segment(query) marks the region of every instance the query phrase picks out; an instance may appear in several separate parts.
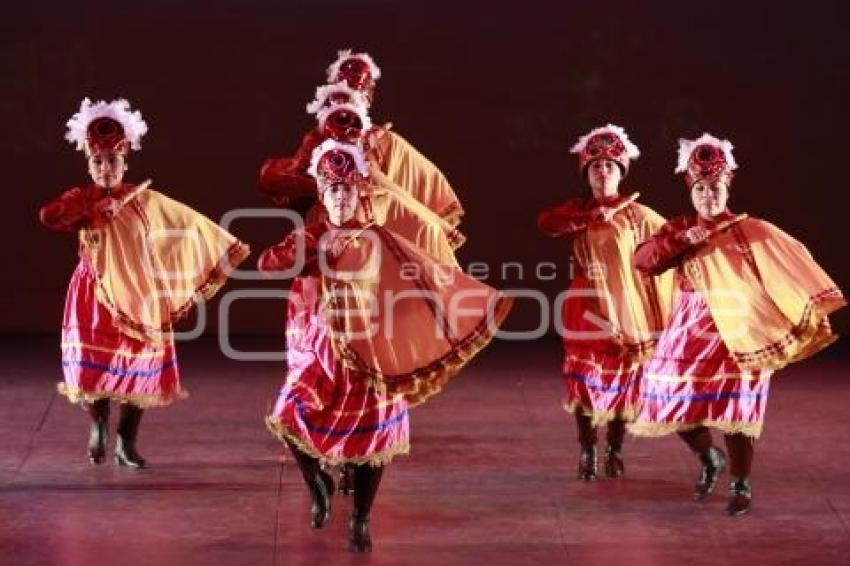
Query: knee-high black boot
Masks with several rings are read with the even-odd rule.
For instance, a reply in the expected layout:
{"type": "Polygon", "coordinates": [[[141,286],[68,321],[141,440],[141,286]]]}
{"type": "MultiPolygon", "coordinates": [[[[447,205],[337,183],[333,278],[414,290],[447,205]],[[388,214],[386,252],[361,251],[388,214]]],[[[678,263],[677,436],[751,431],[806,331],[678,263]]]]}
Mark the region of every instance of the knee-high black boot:
{"type": "Polygon", "coordinates": [[[752,496],[752,490],[748,479],[750,475],[754,453],[754,439],[742,434],[726,434],[725,441],[730,460],[730,495],[726,511],[731,516],[739,516],[749,513],[752,496]]]}
{"type": "Polygon", "coordinates": [[[608,422],[606,435],[608,445],[606,449],[605,472],[607,477],[616,478],[624,475],[624,461],[623,457],[622,446],[625,434],[625,423],[622,419],[618,418],[608,422]]]}
{"type": "Polygon", "coordinates": [[[311,526],[316,529],[322,528],[330,519],[331,511],[331,498],[334,490],[333,479],[321,467],[319,460],[299,450],[294,444],[287,442],[291,452],[298,465],[311,496],[311,526]]]}
{"type": "Polygon", "coordinates": [[[110,413],[109,399],[100,399],[92,403],[86,405],[87,412],[91,418],[90,432],[88,442],[87,450],[89,461],[93,464],[102,464],[105,460],[108,431],[109,411],[110,413]]]}
{"type": "Polygon", "coordinates": [[[581,448],[578,467],[578,478],[585,481],[595,481],[597,478],[597,456],[596,452],[597,434],[597,429],[592,423],[591,418],[585,415],[579,410],[575,414],[576,421],[578,432],[578,440],[581,448]]]}
{"type": "Polygon", "coordinates": [[[694,501],[701,501],[705,499],[713,492],[719,476],[726,467],[726,459],[724,453],[713,445],[712,437],[708,428],[701,426],[688,431],[680,432],[679,435],[699,458],[701,465],[700,476],[695,486],[694,501]]]}
{"type": "Polygon", "coordinates": [[[366,464],[354,467],[353,471],[354,479],[354,507],[349,522],[349,549],[354,552],[370,552],[372,548],[372,543],[369,531],[370,512],[383,474],[383,467],[374,467],[366,464]]]}
{"type": "Polygon", "coordinates": [[[121,407],[115,450],[115,460],[118,465],[137,469],[145,467],[147,461],[136,451],[136,444],[140,423],[143,413],[143,409],[129,403],[123,403],[121,407]]]}

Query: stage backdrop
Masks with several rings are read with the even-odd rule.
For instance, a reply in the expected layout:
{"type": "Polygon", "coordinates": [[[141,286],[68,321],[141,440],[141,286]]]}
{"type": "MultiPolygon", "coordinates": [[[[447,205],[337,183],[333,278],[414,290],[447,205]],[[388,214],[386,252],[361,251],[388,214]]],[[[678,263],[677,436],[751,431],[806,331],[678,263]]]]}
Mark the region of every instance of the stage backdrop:
{"type": "MultiPolygon", "coordinates": [[[[50,233],[37,224],[37,207],[64,189],[87,181],[84,159],[63,140],[65,122],[84,98],[127,97],[151,125],[141,153],[130,156],[130,180],[152,178],[159,189],[216,219],[231,209],[266,205],[253,183],[263,158],[290,153],[311,121],[303,110],[339,47],[370,51],[383,70],[373,111],[375,121],[387,121],[446,172],[468,210],[462,226],[469,239],[460,256],[463,262],[488,263],[493,286],[539,289],[552,298],[569,280],[568,242],[543,238],[535,227],[537,211],[583,190],[568,145],[592,127],[610,122],[624,126],[642,151],[623,187],[641,192],[643,201],[667,216],[691,211],[681,178],[673,175],[677,138],[710,132],[733,140],[740,168],[732,189],[732,209],[768,219],[802,240],[844,289],[850,292],[850,266],[847,259],[848,195],[850,68],[846,38],[847,7],[840,1],[785,5],[775,2],[484,2],[308,0],[231,2],[190,0],[133,2],[4,2],[0,55],[3,83],[0,111],[4,181],[4,274],[0,296],[2,333],[57,332],[66,283],[76,261],[75,236],[50,233]],[[555,279],[539,281],[534,270],[540,262],[556,262],[555,279]]],[[[279,333],[284,309],[278,300],[245,299],[232,304],[233,333],[279,333]]],[[[287,225],[278,220],[242,220],[231,229],[258,251],[281,238],[287,225]]],[[[536,327],[540,309],[531,301],[522,301],[509,322],[511,329],[536,327]]],[[[241,281],[228,289],[275,288],[274,284],[241,281]]],[[[850,313],[834,317],[839,331],[850,331],[850,313]]],[[[213,325],[218,302],[208,305],[213,325]]]]}

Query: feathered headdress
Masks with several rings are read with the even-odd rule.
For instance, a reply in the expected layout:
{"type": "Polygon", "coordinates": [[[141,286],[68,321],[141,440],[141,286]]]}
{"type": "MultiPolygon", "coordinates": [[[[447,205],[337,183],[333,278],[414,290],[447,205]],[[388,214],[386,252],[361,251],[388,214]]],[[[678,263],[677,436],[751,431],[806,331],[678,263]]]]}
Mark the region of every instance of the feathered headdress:
{"type": "Polygon", "coordinates": [[[732,153],[733,147],[731,141],[719,139],[707,133],[703,133],[697,140],[679,139],[678,160],[674,173],[685,173],[685,181],[688,187],[692,187],[694,183],[701,180],[714,181],[725,175],[730,182],[733,171],[739,168],[732,153]]]}
{"type": "Polygon", "coordinates": [[[369,172],[364,155],[360,148],[355,145],[342,143],[332,139],[327,139],[312,152],[310,165],[307,172],[317,180],[326,182],[343,181],[351,182],[359,179],[364,179],[369,176],[369,172]]]}
{"type": "Polygon", "coordinates": [[[363,93],[352,88],[343,80],[335,84],[324,85],[317,87],[314,100],[306,105],[306,111],[311,114],[318,114],[323,108],[343,103],[349,103],[364,107],[368,107],[369,103],[363,93]]]}
{"type": "Polygon", "coordinates": [[[640,152],[637,146],[629,140],[628,136],[623,128],[612,124],[607,124],[606,126],[593,129],[588,134],[581,136],[575,144],[570,148],[570,152],[579,155],[579,170],[583,172],[589,163],[598,159],[610,159],[618,163],[623,170],[624,175],[628,170],[630,161],[639,157],[640,152]]]}
{"type": "Polygon", "coordinates": [[[351,49],[346,49],[338,51],[338,57],[327,69],[327,77],[328,83],[336,83],[345,78],[339,75],[345,62],[352,60],[358,60],[365,64],[365,68],[368,72],[372,81],[378,80],[381,75],[380,69],[368,53],[353,53],[351,49]]]}
{"type": "Polygon", "coordinates": [[[134,150],[141,149],[140,139],[147,133],[148,128],[139,111],[131,111],[129,102],[125,99],[117,99],[108,103],[102,100],[92,103],[88,97],[81,102],[80,110],[69,119],[66,125],[68,129],[65,138],[71,143],[76,144],[76,149],[82,151],[88,151],[100,149],[115,149],[123,145],[127,145],[134,150]]]}

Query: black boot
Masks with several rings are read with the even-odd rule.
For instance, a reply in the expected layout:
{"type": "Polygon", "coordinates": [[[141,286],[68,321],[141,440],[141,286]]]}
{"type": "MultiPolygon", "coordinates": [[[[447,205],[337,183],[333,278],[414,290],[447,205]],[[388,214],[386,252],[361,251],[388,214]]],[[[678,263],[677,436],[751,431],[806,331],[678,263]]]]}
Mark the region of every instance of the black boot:
{"type": "Polygon", "coordinates": [[[726,467],[726,461],[725,454],[718,448],[711,446],[709,449],[698,454],[699,459],[702,467],[700,477],[696,483],[694,495],[694,500],[699,502],[707,498],[713,491],[715,487],[719,476],[726,467]]]}
{"type": "Polygon", "coordinates": [[[91,419],[90,431],[87,450],[89,461],[93,464],[102,464],[105,460],[108,431],[109,409],[109,399],[100,399],[90,404],[87,404],[86,407],[91,419]]]}
{"type": "Polygon", "coordinates": [[[578,435],[578,439],[581,449],[578,467],[578,478],[584,481],[596,481],[598,472],[596,448],[597,438],[597,428],[593,424],[591,418],[585,415],[580,411],[575,412],[578,435]]]}
{"type": "Polygon", "coordinates": [[[752,496],[752,489],[746,477],[733,477],[731,481],[729,490],[730,494],[729,500],[726,511],[729,516],[741,516],[749,513],[752,496]]]}
{"type": "Polygon", "coordinates": [[[353,465],[345,464],[339,468],[339,475],[338,492],[342,495],[352,495],[354,492],[354,487],[353,474],[354,476],[353,465]]]}
{"type": "Polygon", "coordinates": [[[291,443],[287,443],[300,469],[311,496],[311,526],[315,529],[319,529],[325,526],[331,517],[331,500],[334,489],[333,480],[329,474],[322,469],[319,460],[303,452],[291,443]]]}
{"type": "Polygon", "coordinates": [[[578,479],[589,482],[596,481],[598,477],[597,456],[595,445],[588,447],[582,447],[579,460],[578,469],[578,479]]]}
{"type": "Polygon", "coordinates": [[[622,448],[609,445],[606,450],[605,471],[606,476],[610,478],[620,478],[624,473],[624,462],[622,448]]]}
{"type": "Polygon", "coordinates": [[[128,403],[121,404],[120,418],[117,433],[117,437],[115,449],[115,461],[118,465],[135,469],[145,468],[146,462],[136,450],[136,441],[143,412],[143,409],[128,403]]]}
{"type": "Polygon", "coordinates": [[[372,552],[372,543],[369,531],[370,512],[383,474],[383,467],[373,467],[367,464],[354,467],[353,471],[354,481],[354,507],[348,525],[349,550],[353,552],[372,552]]]}
{"type": "Polygon", "coordinates": [[[607,439],[608,445],[606,450],[605,471],[606,476],[610,478],[616,478],[621,477],[624,473],[624,462],[622,449],[622,445],[625,434],[625,423],[622,419],[618,418],[609,422],[607,428],[607,439]]]}

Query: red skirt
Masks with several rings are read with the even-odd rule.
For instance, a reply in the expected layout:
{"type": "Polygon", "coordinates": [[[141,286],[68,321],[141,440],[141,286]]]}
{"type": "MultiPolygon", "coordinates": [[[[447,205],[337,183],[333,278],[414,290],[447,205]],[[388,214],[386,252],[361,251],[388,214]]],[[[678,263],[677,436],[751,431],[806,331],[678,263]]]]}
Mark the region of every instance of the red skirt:
{"type": "Polygon", "coordinates": [[[566,410],[573,413],[579,411],[590,418],[595,426],[616,419],[631,420],[634,414],[633,403],[634,390],[633,386],[640,367],[638,363],[628,358],[598,350],[574,350],[565,352],[563,370],[566,387],[566,394],[563,405],[566,410]]]}
{"type": "Polygon", "coordinates": [[[106,398],[129,403],[141,407],[164,406],[188,394],[181,388],[173,340],[157,346],[123,335],[117,327],[110,312],[96,300],[96,275],[87,259],[81,259],[70,280],[65,305],[61,341],[62,362],[64,381],[57,387],[70,401],[87,403],[106,398]]]}
{"type": "MultiPolygon", "coordinates": [[[[615,419],[630,420],[633,416],[633,385],[639,370],[639,364],[633,357],[623,354],[620,346],[607,338],[594,338],[599,332],[599,327],[590,322],[585,315],[593,312],[595,304],[592,298],[576,293],[564,302],[562,314],[566,332],[564,340],[564,357],[562,369],[566,387],[566,394],[563,405],[568,412],[579,411],[590,418],[595,426],[615,419]]],[[[586,275],[580,274],[574,280],[569,290],[593,289],[586,275]]]]}
{"type": "Polygon", "coordinates": [[[633,434],[644,436],[656,436],[688,430],[701,426],[716,428],[726,433],[741,433],[754,438],[760,436],[769,390],[771,370],[744,370],[737,365],[720,336],[707,304],[700,294],[694,291],[680,290],[669,324],[661,336],[653,357],[645,366],[636,384],[636,420],[628,428],[633,434]]]}
{"type": "Polygon", "coordinates": [[[335,358],[326,321],[318,312],[319,299],[318,278],[300,277],[294,280],[290,293],[287,320],[287,355],[288,373],[273,410],[266,420],[268,428],[282,441],[289,441],[304,452],[330,465],[350,463],[379,465],[388,464],[395,455],[409,452],[409,423],[407,402],[400,396],[389,397],[379,392],[341,366],[335,358]]]}

